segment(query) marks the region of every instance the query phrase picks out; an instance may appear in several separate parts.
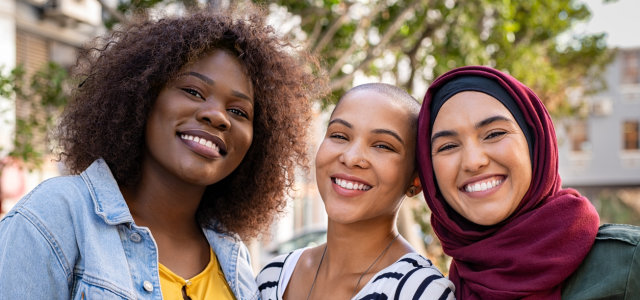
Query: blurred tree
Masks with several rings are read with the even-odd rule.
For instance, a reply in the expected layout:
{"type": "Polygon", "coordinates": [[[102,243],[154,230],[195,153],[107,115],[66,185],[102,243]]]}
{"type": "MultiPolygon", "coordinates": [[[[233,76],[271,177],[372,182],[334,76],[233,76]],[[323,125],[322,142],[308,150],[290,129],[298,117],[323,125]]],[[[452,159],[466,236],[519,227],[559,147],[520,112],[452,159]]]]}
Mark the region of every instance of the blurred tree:
{"type": "MultiPolygon", "coordinates": [[[[12,138],[11,150],[0,147],[0,176],[5,166],[5,163],[18,162],[20,166],[32,170],[40,168],[46,156],[50,154],[53,146],[49,142],[48,133],[54,126],[57,118],[68,101],[69,91],[67,87],[69,79],[67,71],[56,63],[50,62],[34,74],[28,76],[21,66],[16,67],[7,74],[0,67],[0,101],[10,101],[14,103],[19,98],[21,109],[16,114],[14,132],[12,138]]],[[[3,194],[0,189],[0,213],[2,213],[1,203],[3,194]]],[[[1,107],[8,107],[6,104],[1,107]]]]}
{"type": "MultiPolygon", "coordinates": [[[[299,41],[324,60],[331,79],[330,86],[335,95],[323,99],[323,107],[334,103],[341,94],[352,85],[356,75],[392,83],[404,88],[418,98],[422,97],[428,84],[439,75],[453,68],[466,65],[488,65],[508,72],[536,91],[553,115],[558,116],[576,114],[581,103],[568,101],[569,92],[593,93],[605,87],[601,75],[606,65],[612,58],[612,50],[607,49],[604,34],[584,35],[572,35],[570,31],[576,23],[587,21],[592,16],[586,5],[578,0],[394,0],[252,0],[268,7],[281,24],[299,19],[283,33],[299,41]]],[[[106,13],[105,23],[109,28],[118,23],[124,23],[135,14],[146,16],[172,5],[174,11],[201,9],[206,6],[217,7],[228,5],[230,1],[218,0],[119,0],[116,9],[104,4],[104,0],[99,0],[106,13]]]]}
{"type": "Polygon", "coordinates": [[[10,99],[14,101],[19,98],[21,107],[20,112],[16,113],[15,131],[11,150],[5,153],[5,149],[0,149],[3,155],[19,159],[30,170],[37,169],[42,165],[44,157],[49,154],[53,146],[47,137],[49,132],[53,129],[57,118],[68,101],[70,91],[68,87],[69,77],[66,69],[53,62],[49,63],[29,77],[20,65],[5,75],[0,71],[0,99],[10,99]]]}
{"type": "MultiPolygon", "coordinates": [[[[271,10],[276,9],[274,4],[284,7],[294,16],[300,16],[300,26],[306,46],[325,60],[331,77],[331,87],[336,96],[350,87],[356,74],[390,82],[403,87],[419,98],[423,96],[427,84],[439,75],[455,67],[467,65],[488,65],[508,72],[535,90],[554,115],[573,114],[578,106],[567,101],[567,92],[578,86],[587,94],[604,87],[600,75],[612,56],[606,45],[604,34],[594,35],[571,35],[569,31],[576,23],[588,20],[590,12],[582,2],[571,0],[530,0],[520,1],[498,0],[404,0],[390,1],[380,0],[358,1],[316,0],[276,0],[271,3],[271,10]]],[[[300,35],[294,26],[289,34],[300,35]]],[[[325,105],[335,101],[337,97],[325,100],[325,105]]]]}

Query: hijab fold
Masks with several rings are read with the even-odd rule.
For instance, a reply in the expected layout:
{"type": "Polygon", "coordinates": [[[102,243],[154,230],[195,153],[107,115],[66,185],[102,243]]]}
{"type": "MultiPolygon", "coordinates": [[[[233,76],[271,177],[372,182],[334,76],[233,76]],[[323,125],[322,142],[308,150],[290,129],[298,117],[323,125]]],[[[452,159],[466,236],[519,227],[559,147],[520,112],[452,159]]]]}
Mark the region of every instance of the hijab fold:
{"type": "Polygon", "coordinates": [[[533,91],[509,75],[488,67],[470,66],[451,70],[434,81],[426,93],[419,118],[417,156],[420,175],[427,203],[432,211],[431,222],[434,230],[441,242],[445,253],[453,258],[449,276],[456,286],[456,298],[461,299],[560,299],[562,284],[578,267],[593,245],[599,223],[599,217],[592,204],[573,189],[562,189],[558,169],[558,156],[557,141],[552,121],[545,107],[533,91]],[[481,77],[492,80],[517,104],[516,108],[526,123],[524,130],[529,130],[528,142],[532,161],[532,180],[529,189],[512,215],[505,220],[493,226],[483,226],[472,223],[453,210],[446,202],[439,191],[434,176],[431,155],[431,128],[441,102],[432,114],[434,96],[450,81],[464,82],[459,79],[463,77],[481,77]]]}

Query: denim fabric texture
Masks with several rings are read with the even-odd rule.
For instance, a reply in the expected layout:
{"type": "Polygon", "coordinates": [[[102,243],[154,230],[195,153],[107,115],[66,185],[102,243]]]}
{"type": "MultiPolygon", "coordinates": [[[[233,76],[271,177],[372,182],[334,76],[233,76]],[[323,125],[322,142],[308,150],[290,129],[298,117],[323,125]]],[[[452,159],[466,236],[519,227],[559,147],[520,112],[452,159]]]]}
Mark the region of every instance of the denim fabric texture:
{"type": "Polygon", "coordinates": [[[631,225],[613,224],[605,224],[600,227],[594,245],[580,267],[565,283],[562,293],[562,299],[578,299],[582,300],[605,299],[618,299],[623,300],[640,299],[640,227],[631,225]]]}
{"type": "MultiPolygon", "coordinates": [[[[0,299],[162,299],[159,279],[157,246],[148,228],[137,226],[134,221],[107,164],[101,158],[79,175],[58,177],[47,180],[39,185],[21,200],[0,222],[0,299]]],[[[258,292],[251,266],[248,250],[238,237],[220,233],[208,228],[202,228],[205,235],[217,256],[228,283],[237,299],[258,299],[258,292]]]]}

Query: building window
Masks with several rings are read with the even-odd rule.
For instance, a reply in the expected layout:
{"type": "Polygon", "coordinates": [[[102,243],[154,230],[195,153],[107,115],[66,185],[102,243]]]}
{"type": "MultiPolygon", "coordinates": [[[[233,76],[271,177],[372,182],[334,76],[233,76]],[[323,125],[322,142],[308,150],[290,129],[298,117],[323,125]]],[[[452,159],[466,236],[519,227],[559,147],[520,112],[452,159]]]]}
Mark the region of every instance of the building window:
{"type": "Polygon", "coordinates": [[[623,124],[623,139],[624,143],[623,148],[625,150],[640,150],[640,121],[625,121],[623,124]]]}
{"type": "Polygon", "coordinates": [[[568,129],[568,134],[570,142],[571,151],[576,152],[584,152],[590,150],[590,145],[588,137],[588,129],[586,120],[575,120],[569,124],[568,129]]]}
{"type": "Polygon", "coordinates": [[[628,52],[623,52],[622,57],[622,84],[640,84],[640,51],[626,51],[628,52]]]}

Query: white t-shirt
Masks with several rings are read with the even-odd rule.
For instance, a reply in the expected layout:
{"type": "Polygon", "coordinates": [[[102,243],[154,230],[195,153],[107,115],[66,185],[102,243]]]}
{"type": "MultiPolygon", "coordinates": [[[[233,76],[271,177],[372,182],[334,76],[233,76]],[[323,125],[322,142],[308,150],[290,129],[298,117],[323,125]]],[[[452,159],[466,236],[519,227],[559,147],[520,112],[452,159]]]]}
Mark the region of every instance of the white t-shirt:
{"type": "MultiPolygon", "coordinates": [[[[352,299],[455,299],[454,293],[455,289],[453,283],[443,276],[441,272],[426,258],[416,253],[407,253],[395,262],[375,274],[352,299]]],[[[307,248],[301,248],[290,253],[281,255],[273,259],[261,270],[256,279],[262,300],[281,300],[297,263],[301,255],[307,248]]]]}

